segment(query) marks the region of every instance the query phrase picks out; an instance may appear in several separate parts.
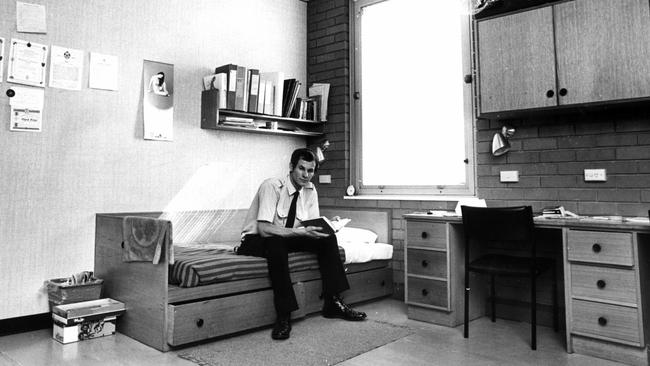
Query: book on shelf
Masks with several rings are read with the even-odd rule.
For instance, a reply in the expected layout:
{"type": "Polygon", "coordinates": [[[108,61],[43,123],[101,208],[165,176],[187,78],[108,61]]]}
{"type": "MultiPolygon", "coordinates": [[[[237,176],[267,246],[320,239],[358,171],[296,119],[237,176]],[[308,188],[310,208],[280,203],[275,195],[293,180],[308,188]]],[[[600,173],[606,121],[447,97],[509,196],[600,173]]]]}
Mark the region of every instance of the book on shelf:
{"type": "Polygon", "coordinates": [[[235,106],[234,110],[244,111],[248,110],[245,104],[246,99],[245,92],[245,87],[247,70],[246,67],[241,66],[237,66],[236,81],[235,106]]]}
{"type": "Polygon", "coordinates": [[[269,80],[265,80],[265,97],[263,113],[269,115],[274,115],[274,97],[275,95],[273,83],[269,80]]]}
{"type": "Polygon", "coordinates": [[[299,91],[301,87],[301,83],[296,79],[285,79],[284,82],[284,89],[285,89],[283,97],[283,110],[282,117],[290,117],[296,103],[296,99],[299,91]]]}
{"type": "Polygon", "coordinates": [[[266,89],[266,82],[260,79],[259,80],[259,87],[258,92],[257,105],[256,112],[259,113],[264,113],[264,108],[266,89]]]}
{"type": "Polygon", "coordinates": [[[255,69],[248,69],[248,84],[247,93],[248,99],[247,108],[248,112],[252,112],[254,113],[258,112],[258,102],[260,85],[259,74],[259,70],[255,69]]]}
{"type": "Polygon", "coordinates": [[[317,218],[301,221],[301,225],[305,227],[310,226],[321,227],[322,232],[330,235],[335,233],[348,224],[352,220],[345,218],[347,219],[329,220],[326,216],[322,216],[317,218]]]}
{"type": "Polygon", "coordinates": [[[227,84],[227,74],[223,73],[208,75],[203,78],[203,83],[204,91],[211,90],[220,90],[219,97],[218,108],[222,109],[227,108],[226,92],[227,84]]]}
{"type": "MultiPolygon", "coordinates": [[[[266,80],[271,82],[272,86],[272,108],[273,112],[267,111],[265,107],[264,114],[282,116],[282,98],[283,94],[284,74],[283,72],[261,72],[260,75],[261,80],[266,80]]],[[[267,93],[268,91],[268,83],[267,85],[267,93]]]]}
{"type": "Polygon", "coordinates": [[[330,87],[330,83],[314,83],[308,89],[308,97],[312,97],[320,96],[321,100],[320,101],[318,110],[319,116],[318,121],[327,121],[327,113],[328,99],[330,87]]]}
{"type": "Polygon", "coordinates": [[[235,109],[235,102],[237,86],[237,65],[233,64],[227,64],[215,68],[215,74],[224,73],[226,74],[227,81],[226,104],[228,109],[235,109]]]}

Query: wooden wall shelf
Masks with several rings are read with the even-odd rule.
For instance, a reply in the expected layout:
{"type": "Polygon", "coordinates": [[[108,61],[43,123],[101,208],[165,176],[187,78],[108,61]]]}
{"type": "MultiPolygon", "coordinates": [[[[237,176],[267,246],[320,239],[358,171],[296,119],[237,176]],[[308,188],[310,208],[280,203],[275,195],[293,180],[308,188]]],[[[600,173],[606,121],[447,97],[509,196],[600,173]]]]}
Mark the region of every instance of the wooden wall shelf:
{"type": "Polygon", "coordinates": [[[322,128],[323,122],[263,114],[246,112],[227,109],[219,109],[217,116],[207,119],[202,117],[201,124],[201,128],[206,129],[265,134],[278,135],[301,136],[308,136],[310,137],[323,136],[322,128]],[[219,124],[219,116],[227,116],[247,118],[251,118],[258,127],[257,128],[249,127],[230,126],[219,124]],[[266,127],[266,122],[277,122],[277,129],[271,129],[266,127]]]}

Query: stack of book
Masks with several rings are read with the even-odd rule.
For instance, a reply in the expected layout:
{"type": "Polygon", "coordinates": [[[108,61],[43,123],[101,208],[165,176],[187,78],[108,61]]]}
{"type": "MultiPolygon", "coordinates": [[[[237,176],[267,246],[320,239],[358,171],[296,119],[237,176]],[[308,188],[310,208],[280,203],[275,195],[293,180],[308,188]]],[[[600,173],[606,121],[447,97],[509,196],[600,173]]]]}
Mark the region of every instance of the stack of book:
{"type": "Polygon", "coordinates": [[[282,117],[288,117],[292,116],[295,108],[299,90],[300,90],[301,84],[297,79],[285,79],[283,86],[284,89],[283,94],[283,100],[282,117]]]}
{"type": "Polygon", "coordinates": [[[228,116],[220,116],[219,119],[221,125],[226,126],[241,127],[256,128],[253,118],[242,117],[228,116]]]}

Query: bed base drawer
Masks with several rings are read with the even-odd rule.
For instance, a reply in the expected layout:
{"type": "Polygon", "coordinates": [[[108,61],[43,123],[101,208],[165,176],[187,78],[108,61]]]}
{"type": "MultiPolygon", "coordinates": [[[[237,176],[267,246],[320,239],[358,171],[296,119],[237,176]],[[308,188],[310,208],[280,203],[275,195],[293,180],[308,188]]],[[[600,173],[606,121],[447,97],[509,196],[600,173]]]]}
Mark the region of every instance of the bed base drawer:
{"type": "MultiPolygon", "coordinates": [[[[271,289],[177,305],[168,305],[168,342],[172,347],[196,341],[233,333],[261,326],[272,324],[275,320],[276,316],[273,303],[273,293],[271,289]]],[[[302,283],[295,283],[294,289],[300,308],[292,313],[293,318],[305,317],[304,309],[305,295],[302,283]]]]}
{"type": "MultiPolygon", "coordinates": [[[[349,304],[368,300],[392,294],[393,290],[392,269],[387,267],[356,273],[348,274],[347,278],[350,285],[350,289],[342,293],[343,300],[349,304]]],[[[323,303],[321,296],[322,286],[320,278],[319,280],[304,282],[305,300],[305,308],[304,310],[307,314],[321,311],[323,303]]]]}

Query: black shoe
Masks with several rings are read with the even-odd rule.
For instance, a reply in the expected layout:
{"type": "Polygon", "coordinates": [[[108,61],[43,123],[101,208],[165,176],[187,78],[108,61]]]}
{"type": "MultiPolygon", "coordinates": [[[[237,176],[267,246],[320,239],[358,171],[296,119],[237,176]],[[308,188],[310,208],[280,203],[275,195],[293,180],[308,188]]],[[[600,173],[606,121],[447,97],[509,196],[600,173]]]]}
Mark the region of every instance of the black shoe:
{"type": "Polygon", "coordinates": [[[366,314],[363,312],[353,310],[338,297],[332,297],[325,300],[322,311],[322,315],[326,318],[338,318],[350,321],[361,321],[366,319],[366,314]]]}
{"type": "Polygon", "coordinates": [[[278,317],[273,328],[271,335],[272,339],[279,340],[284,340],[290,337],[291,328],[290,317],[278,317]]]}

